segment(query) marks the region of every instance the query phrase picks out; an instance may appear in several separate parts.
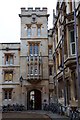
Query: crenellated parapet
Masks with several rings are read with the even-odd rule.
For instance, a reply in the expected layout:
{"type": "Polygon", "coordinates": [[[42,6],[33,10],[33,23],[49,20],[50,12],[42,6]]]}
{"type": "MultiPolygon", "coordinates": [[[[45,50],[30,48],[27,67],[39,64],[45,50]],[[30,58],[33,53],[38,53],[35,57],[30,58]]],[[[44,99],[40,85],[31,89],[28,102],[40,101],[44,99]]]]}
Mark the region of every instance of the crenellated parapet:
{"type": "Polygon", "coordinates": [[[21,17],[23,15],[28,15],[29,16],[33,14],[39,15],[43,15],[41,16],[46,15],[47,15],[47,9],[48,8],[44,7],[42,9],[39,7],[35,7],[35,9],[32,8],[34,7],[30,7],[26,9],[24,6],[22,9],[21,7],[21,14],[19,16],[21,17]]]}
{"type": "Polygon", "coordinates": [[[30,7],[26,9],[25,7],[21,8],[22,11],[26,10],[27,12],[31,11],[32,12],[37,12],[37,11],[41,12],[46,11],[47,13],[47,9],[48,8],[44,7],[42,9],[39,7],[35,7],[35,9],[32,8],[34,7],[30,7]]]}

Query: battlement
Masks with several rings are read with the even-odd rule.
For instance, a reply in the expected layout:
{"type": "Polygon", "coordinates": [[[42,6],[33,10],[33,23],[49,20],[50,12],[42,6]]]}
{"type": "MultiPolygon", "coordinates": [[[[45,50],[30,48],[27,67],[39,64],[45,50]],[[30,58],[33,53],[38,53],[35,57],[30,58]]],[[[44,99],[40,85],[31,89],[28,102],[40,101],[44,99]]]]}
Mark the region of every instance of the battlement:
{"type": "Polygon", "coordinates": [[[35,9],[32,8],[34,7],[30,7],[26,9],[24,6],[22,9],[21,7],[21,11],[24,12],[24,11],[27,12],[47,12],[47,8],[45,7],[42,8],[42,9],[39,7],[35,7],[35,9]]]}

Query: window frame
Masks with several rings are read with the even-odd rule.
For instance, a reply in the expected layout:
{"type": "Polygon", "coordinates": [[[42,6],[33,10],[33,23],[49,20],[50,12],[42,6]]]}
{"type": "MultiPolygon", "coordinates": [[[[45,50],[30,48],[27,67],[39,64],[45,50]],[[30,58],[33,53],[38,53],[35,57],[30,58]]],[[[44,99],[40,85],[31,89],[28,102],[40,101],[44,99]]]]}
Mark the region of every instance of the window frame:
{"type": "Polygon", "coordinates": [[[29,55],[32,56],[38,56],[39,54],[39,44],[37,43],[29,43],[29,55]],[[31,45],[32,47],[33,48],[30,47],[31,45]],[[30,51],[30,49],[31,49],[31,50],[30,51]]]}
{"type": "MultiPolygon", "coordinates": [[[[73,42],[71,39],[71,32],[74,32],[74,30],[71,30],[69,31],[70,35],[70,55],[76,55],[76,47],[75,36],[73,42]],[[73,51],[73,44],[75,48],[74,49],[73,51]]],[[[74,36],[74,33],[73,34],[74,36]]]]}
{"type": "Polygon", "coordinates": [[[4,100],[11,100],[12,98],[12,89],[4,89],[3,93],[4,91],[4,100]]]}
{"type": "Polygon", "coordinates": [[[27,37],[31,37],[31,27],[27,27],[27,37]]]}
{"type": "Polygon", "coordinates": [[[11,53],[5,53],[5,65],[13,65],[14,63],[14,55],[11,53]],[[12,61],[11,62],[11,60],[12,60],[12,61]]]}
{"type": "Polygon", "coordinates": [[[41,27],[39,25],[37,28],[37,36],[40,37],[41,35],[41,27]]]}
{"type": "Polygon", "coordinates": [[[13,71],[4,71],[4,82],[12,82],[13,80],[13,71]],[[10,73],[12,75],[12,79],[8,79],[10,78],[10,73]],[[7,80],[6,78],[6,74],[8,78],[7,80]]]}

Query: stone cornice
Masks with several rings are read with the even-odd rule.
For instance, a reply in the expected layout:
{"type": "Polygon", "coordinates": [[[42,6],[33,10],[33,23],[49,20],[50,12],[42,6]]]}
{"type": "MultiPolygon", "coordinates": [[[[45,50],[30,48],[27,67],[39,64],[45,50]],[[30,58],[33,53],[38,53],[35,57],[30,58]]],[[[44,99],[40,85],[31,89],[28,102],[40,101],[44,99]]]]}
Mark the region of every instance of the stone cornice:
{"type": "MultiPolygon", "coordinates": [[[[20,18],[25,17],[32,17],[33,14],[24,15],[20,14],[19,15],[20,18]]],[[[49,17],[50,15],[49,14],[41,15],[36,14],[37,17],[49,17]]]]}
{"type": "Polygon", "coordinates": [[[48,37],[45,38],[43,37],[39,38],[20,38],[20,40],[35,40],[35,41],[39,39],[39,40],[42,39],[40,40],[44,39],[48,39],[48,37]]]}

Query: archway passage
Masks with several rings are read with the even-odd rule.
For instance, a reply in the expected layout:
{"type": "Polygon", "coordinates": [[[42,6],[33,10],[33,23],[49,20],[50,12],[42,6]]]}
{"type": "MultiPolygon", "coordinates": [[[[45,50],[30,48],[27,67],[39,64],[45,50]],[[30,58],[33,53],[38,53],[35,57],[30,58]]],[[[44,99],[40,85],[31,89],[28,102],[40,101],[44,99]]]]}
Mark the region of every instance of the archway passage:
{"type": "Polygon", "coordinates": [[[41,108],[41,91],[34,89],[30,91],[29,90],[27,97],[27,104],[28,110],[40,110],[41,108]]]}

